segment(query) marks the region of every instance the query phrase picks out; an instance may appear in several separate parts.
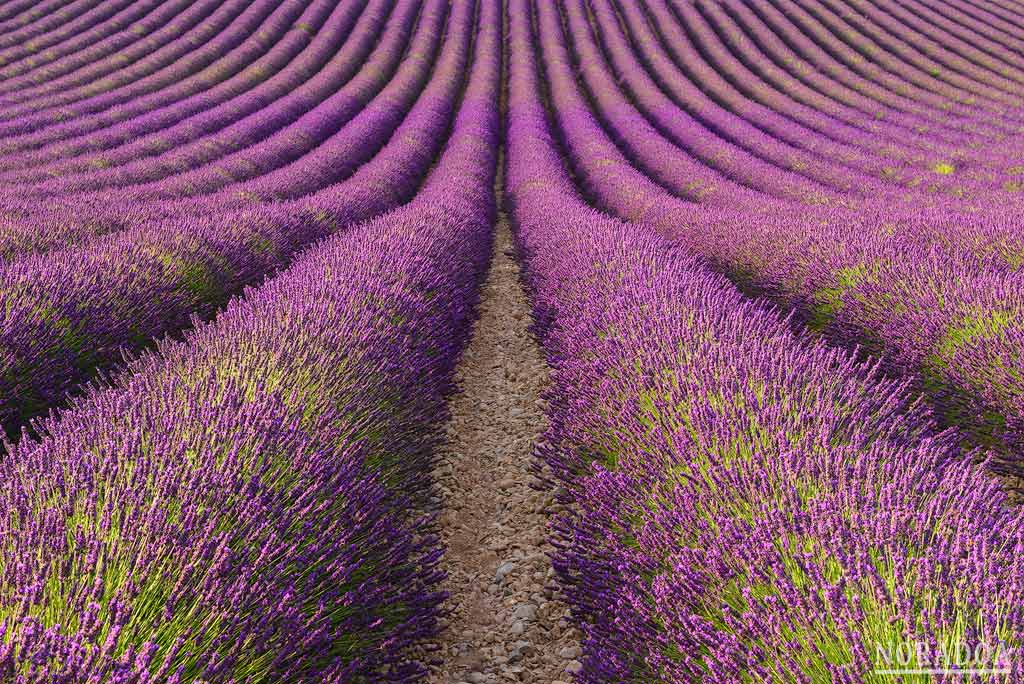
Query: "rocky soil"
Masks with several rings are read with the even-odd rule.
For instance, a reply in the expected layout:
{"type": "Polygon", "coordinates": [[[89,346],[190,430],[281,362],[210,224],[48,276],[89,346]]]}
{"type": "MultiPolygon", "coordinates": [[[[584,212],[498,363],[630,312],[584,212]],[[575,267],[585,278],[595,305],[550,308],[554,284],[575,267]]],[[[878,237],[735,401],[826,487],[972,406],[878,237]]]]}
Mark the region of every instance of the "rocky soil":
{"type": "Polygon", "coordinates": [[[446,429],[448,445],[435,473],[442,497],[439,530],[447,548],[444,566],[449,575],[444,588],[451,596],[434,668],[428,681],[433,684],[523,682],[551,684],[570,681],[580,665],[579,633],[570,626],[568,607],[558,599],[546,541],[548,518],[557,508],[549,493],[532,489],[529,469],[535,441],[545,426],[541,393],[547,381],[547,368],[537,344],[528,331],[529,307],[521,287],[507,220],[499,218],[492,266],[482,294],[480,318],[457,373],[461,391],[451,401],[452,418],[446,429]]]}

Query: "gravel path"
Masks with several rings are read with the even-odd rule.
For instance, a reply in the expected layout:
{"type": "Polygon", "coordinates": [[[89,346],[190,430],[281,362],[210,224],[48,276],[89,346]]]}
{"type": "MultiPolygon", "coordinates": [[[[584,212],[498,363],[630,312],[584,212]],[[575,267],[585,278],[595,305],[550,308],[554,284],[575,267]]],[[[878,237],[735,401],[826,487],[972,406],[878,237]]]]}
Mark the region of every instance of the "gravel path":
{"type": "Polygon", "coordinates": [[[550,684],[572,680],[571,673],[580,667],[578,632],[568,624],[568,608],[556,598],[553,573],[547,555],[546,522],[556,508],[549,493],[532,489],[529,470],[534,442],[544,427],[542,391],[547,381],[547,368],[536,342],[528,332],[529,306],[520,285],[507,220],[499,217],[492,266],[482,294],[480,318],[456,375],[461,391],[452,400],[446,447],[435,473],[444,502],[438,528],[447,548],[444,567],[449,576],[444,587],[451,595],[439,652],[433,655],[442,662],[432,670],[429,681],[436,684],[522,682],[550,684]]]}

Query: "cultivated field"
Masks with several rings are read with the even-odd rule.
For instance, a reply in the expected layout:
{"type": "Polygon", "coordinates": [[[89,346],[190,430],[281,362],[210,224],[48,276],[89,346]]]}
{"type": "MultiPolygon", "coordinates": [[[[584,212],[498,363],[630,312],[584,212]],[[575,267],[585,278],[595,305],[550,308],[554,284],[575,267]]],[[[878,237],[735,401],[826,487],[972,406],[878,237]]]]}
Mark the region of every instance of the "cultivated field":
{"type": "Polygon", "coordinates": [[[0,429],[0,684],[243,684],[373,682],[596,684],[946,682],[1024,683],[1024,2],[996,0],[0,0],[0,429]]]}

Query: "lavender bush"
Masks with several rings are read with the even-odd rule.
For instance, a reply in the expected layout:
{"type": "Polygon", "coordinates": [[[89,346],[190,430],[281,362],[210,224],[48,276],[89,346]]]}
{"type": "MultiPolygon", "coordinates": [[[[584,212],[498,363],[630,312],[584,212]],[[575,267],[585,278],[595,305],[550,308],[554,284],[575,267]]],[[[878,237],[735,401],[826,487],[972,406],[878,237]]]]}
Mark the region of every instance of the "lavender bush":
{"type": "MultiPolygon", "coordinates": [[[[667,241],[650,225],[624,223],[594,211],[581,200],[566,170],[541,95],[528,2],[512,2],[508,186],[540,336],[554,370],[549,427],[540,451],[548,478],[561,487],[569,511],[555,523],[556,563],[584,632],[585,662],[579,681],[849,682],[883,681],[877,647],[920,642],[932,653],[981,642],[1017,650],[1024,639],[1024,576],[1018,553],[1024,548],[1024,517],[969,453],[959,452],[956,433],[939,432],[903,382],[882,377],[877,366],[803,338],[775,310],[750,302],[693,251],[667,241]]],[[[535,6],[542,35],[554,25],[552,6],[535,6]]],[[[1015,659],[990,681],[1017,681],[1022,663],[1015,659]]],[[[926,666],[912,658],[907,669],[926,666]]]]}
{"type": "Polygon", "coordinates": [[[4,547],[0,594],[3,629],[0,670],[11,681],[208,682],[407,681],[423,673],[408,649],[435,629],[439,549],[418,509],[424,501],[431,458],[458,354],[465,342],[490,249],[498,126],[497,94],[500,81],[500,8],[494,1],[479,7],[472,71],[445,149],[414,202],[312,248],[284,272],[230,305],[217,319],[133,362],[116,385],[94,389],[69,410],[42,423],[42,438],[22,440],[0,464],[5,484],[0,493],[4,547]]]}

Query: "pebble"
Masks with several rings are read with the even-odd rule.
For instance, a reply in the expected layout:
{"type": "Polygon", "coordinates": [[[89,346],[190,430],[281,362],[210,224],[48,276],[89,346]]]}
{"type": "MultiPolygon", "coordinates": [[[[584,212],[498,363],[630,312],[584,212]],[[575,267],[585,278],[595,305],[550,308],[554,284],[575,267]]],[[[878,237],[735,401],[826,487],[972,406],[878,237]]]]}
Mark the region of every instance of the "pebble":
{"type": "Polygon", "coordinates": [[[533,621],[536,617],[537,613],[537,606],[530,603],[524,603],[518,605],[514,610],[512,615],[513,619],[521,619],[529,621],[533,621]]]}
{"type": "Polygon", "coordinates": [[[559,652],[559,656],[565,659],[574,660],[580,657],[582,653],[582,649],[578,646],[574,645],[563,648],[559,652]]]}
{"type": "Polygon", "coordinates": [[[510,561],[506,561],[499,566],[495,574],[496,580],[500,582],[509,574],[514,570],[516,566],[514,562],[510,561]]]}

